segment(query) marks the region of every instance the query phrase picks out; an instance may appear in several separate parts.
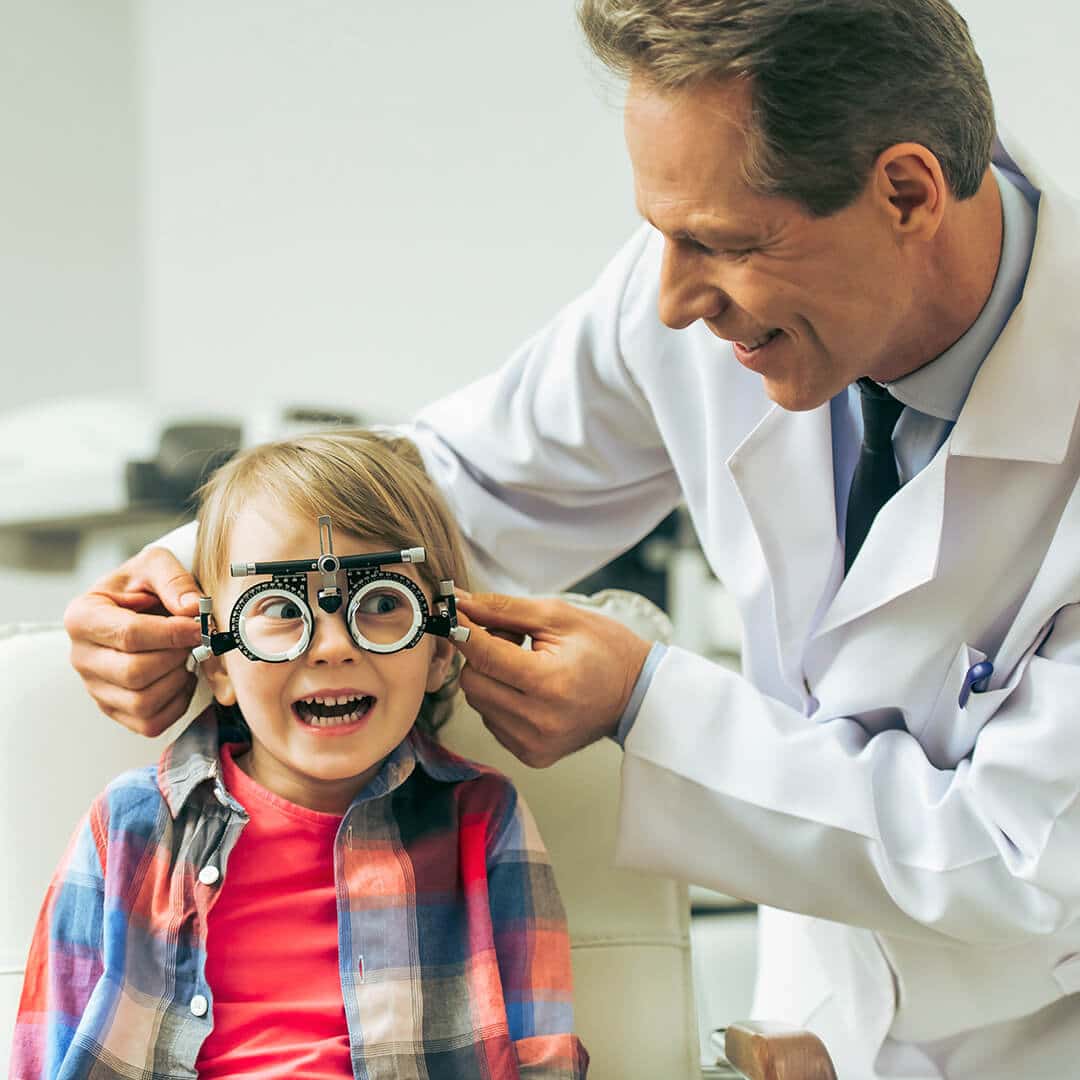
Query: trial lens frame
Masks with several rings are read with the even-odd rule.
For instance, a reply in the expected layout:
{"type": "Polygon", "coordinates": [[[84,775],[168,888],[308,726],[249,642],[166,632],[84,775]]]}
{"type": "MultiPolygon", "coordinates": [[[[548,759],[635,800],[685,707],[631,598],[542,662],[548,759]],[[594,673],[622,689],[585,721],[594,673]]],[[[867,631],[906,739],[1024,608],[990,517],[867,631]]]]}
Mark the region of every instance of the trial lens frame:
{"type": "Polygon", "coordinates": [[[378,652],[388,652],[413,647],[425,633],[444,637],[456,642],[468,642],[470,630],[458,624],[453,580],[440,580],[435,615],[431,614],[424,593],[406,576],[381,570],[387,564],[423,563],[427,558],[423,547],[340,557],[334,553],[331,518],[323,514],[319,519],[320,555],[310,559],[230,564],[230,576],[237,577],[270,574],[271,580],[257,584],[238,598],[232,609],[229,631],[219,632],[212,629],[212,597],[199,597],[201,644],[192,651],[196,663],[237,648],[252,661],[277,662],[293,659],[308,648],[313,629],[310,618],[306,615],[308,639],[296,653],[272,660],[254,653],[244,644],[239,625],[240,613],[253,595],[271,588],[286,591],[296,596],[308,611],[308,574],[317,573],[322,577],[317,599],[319,607],[331,615],[339,610],[343,599],[337,581],[338,570],[346,571],[350,595],[356,595],[367,585],[384,579],[408,591],[414,597],[419,616],[412,636],[393,648],[383,649],[357,641],[358,646],[378,652]]]}

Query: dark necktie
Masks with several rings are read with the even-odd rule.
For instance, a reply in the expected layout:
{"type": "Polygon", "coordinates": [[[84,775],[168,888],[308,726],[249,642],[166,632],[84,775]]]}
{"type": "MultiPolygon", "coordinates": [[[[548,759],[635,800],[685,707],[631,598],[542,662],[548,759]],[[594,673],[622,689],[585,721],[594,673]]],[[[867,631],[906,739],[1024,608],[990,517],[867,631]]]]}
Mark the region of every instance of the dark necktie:
{"type": "Polygon", "coordinates": [[[899,488],[899,478],[892,443],[892,434],[905,405],[891,396],[885,388],[865,377],[858,380],[863,421],[863,439],[848,499],[845,538],[845,574],[849,571],[879,510],[899,488]]]}

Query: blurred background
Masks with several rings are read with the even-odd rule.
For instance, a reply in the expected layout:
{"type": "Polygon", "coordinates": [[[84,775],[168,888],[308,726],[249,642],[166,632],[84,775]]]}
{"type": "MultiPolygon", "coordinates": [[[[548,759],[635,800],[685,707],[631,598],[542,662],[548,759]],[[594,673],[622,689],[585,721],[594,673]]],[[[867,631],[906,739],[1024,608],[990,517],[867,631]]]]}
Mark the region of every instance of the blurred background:
{"type": "MultiPolygon", "coordinates": [[[[346,418],[385,423],[405,419],[420,405],[489,371],[589,283],[637,223],[621,128],[621,91],[585,53],[570,0],[471,0],[388,4],[302,0],[0,0],[0,579],[7,622],[57,621],[69,597],[182,518],[191,462],[202,454],[346,418]]],[[[1077,86],[1074,8],[1057,0],[962,0],[994,89],[1001,122],[1063,187],[1080,193],[1080,149],[1073,135],[1077,86]]],[[[679,514],[585,587],[615,584],[645,592],[671,611],[680,643],[737,664],[738,625],[679,514]]],[[[699,979],[703,1031],[748,1010],[753,913],[698,894],[695,930],[710,977],[699,979]],[[720,908],[746,931],[721,959],[705,950],[720,908]]]]}
{"type": "MultiPolygon", "coordinates": [[[[130,462],[183,463],[184,450],[275,436],[342,415],[387,423],[489,370],[588,284],[637,222],[621,131],[620,90],[588,56],[575,24],[573,0],[378,5],[332,0],[140,0],[0,0],[0,576],[9,620],[57,619],[68,597],[174,519],[178,492],[130,462]],[[176,423],[197,425],[167,440],[161,434],[176,423]]],[[[1080,190],[1080,148],[1070,134],[1078,78],[1072,58],[1077,15],[1055,0],[1030,0],[1022,10],[1004,0],[961,0],[991,77],[1000,116],[1064,187],[1080,190]]],[[[671,519],[646,551],[618,568],[657,599],[668,600],[667,565],[691,572],[692,538],[671,519]]],[[[688,640],[708,636],[689,611],[673,613],[688,640]]]]}

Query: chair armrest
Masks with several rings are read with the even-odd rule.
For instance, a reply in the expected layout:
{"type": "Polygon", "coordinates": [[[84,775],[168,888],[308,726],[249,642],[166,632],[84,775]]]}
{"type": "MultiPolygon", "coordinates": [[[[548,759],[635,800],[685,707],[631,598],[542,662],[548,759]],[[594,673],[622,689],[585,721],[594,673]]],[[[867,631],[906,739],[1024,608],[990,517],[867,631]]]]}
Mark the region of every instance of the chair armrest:
{"type": "Polygon", "coordinates": [[[836,1074],[830,1057],[822,1041],[811,1032],[776,1023],[749,1021],[742,1021],[727,1027],[725,1037],[725,1053],[728,1063],[749,1080],[836,1080],[836,1074]]]}

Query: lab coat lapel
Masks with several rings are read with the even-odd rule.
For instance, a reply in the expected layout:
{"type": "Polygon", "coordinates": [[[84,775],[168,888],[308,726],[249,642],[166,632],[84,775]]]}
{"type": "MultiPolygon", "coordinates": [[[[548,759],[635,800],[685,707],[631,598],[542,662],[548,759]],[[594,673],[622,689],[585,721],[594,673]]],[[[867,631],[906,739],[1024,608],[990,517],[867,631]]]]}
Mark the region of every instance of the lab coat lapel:
{"type": "Polygon", "coordinates": [[[973,457],[1004,458],[1051,464],[1063,462],[1071,438],[1080,394],[1080,365],[1077,355],[1080,318],[1074,293],[1080,273],[1080,256],[1075,247],[1075,237],[1080,234],[1080,203],[1057,190],[1035,182],[1042,195],[1039,203],[1035,246],[1023,297],[978,375],[951,438],[951,454],[973,457]]]}
{"type": "Polygon", "coordinates": [[[779,653],[788,684],[801,692],[801,654],[820,602],[842,571],[842,554],[837,535],[833,473],[830,407],[828,403],[808,412],[789,412],[775,405],[728,458],[727,465],[749,515],[765,560],[772,588],[779,653]]]}
{"type": "Polygon", "coordinates": [[[948,455],[944,446],[931,462],[881,508],[861,549],[815,632],[823,634],[872,611],[932,579],[936,571],[947,501],[948,455]]]}
{"type": "MultiPolygon", "coordinates": [[[[1080,393],[1080,367],[1075,354],[1080,327],[1068,290],[1080,272],[1080,259],[1069,243],[1080,231],[1080,214],[1074,201],[1058,192],[1044,192],[1040,202],[1035,249],[1022,300],[979,371],[953,432],[932,462],[882,508],[856,560],[815,632],[824,635],[935,578],[943,534],[949,527],[951,462],[963,456],[1058,465],[1064,458],[1071,439],[1080,393]]],[[[1040,474],[1035,472],[1030,483],[1040,483],[1040,474]]]]}
{"type": "MultiPolygon", "coordinates": [[[[1057,465],[1065,460],[1074,437],[1077,412],[1080,407],[1080,313],[1073,294],[1080,272],[1080,254],[1072,241],[1080,234],[1080,202],[1038,181],[1035,186],[1043,192],[1039,206],[1036,245],[1023,298],[973,388],[953,435],[952,453],[976,457],[1013,457],[1040,465],[1057,465]],[[1010,401],[1010,409],[991,424],[981,419],[999,402],[1010,401]]],[[[1001,655],[1010,657],[1021,653],[1031,635],[1031,624],[1042,625],[1066,597],[1080,602],[1080,573],[1074,531],[1059,528],[1028,592],[1024,610],[1029,617],[1014,619],[999,650],[1001,655]]],[[[1080,518],[1079,492],[1074,490],[1062,514],[1066,520],[1080,518]]],[[[1031,167],[1018,158],[1027,178],[1035,182],[1031,167]]]]}

